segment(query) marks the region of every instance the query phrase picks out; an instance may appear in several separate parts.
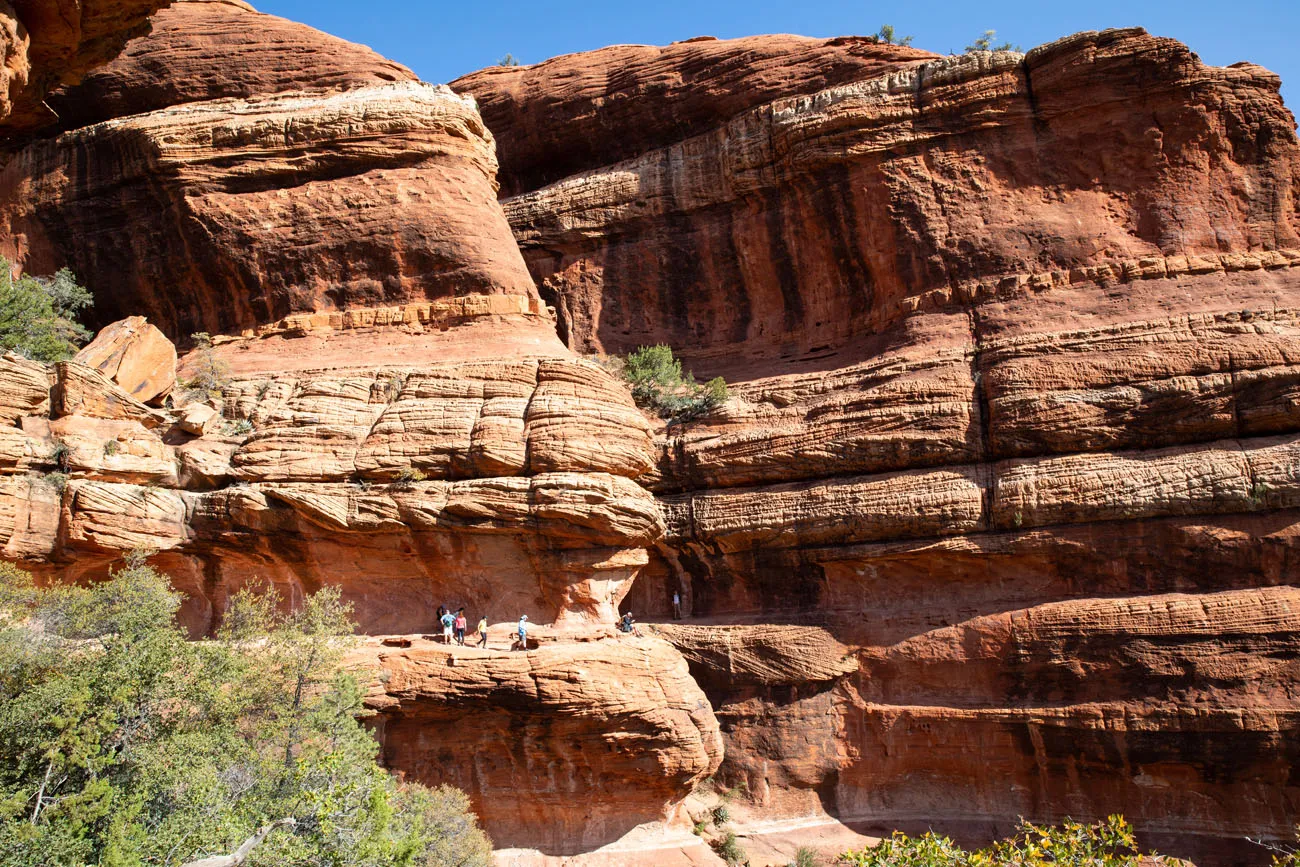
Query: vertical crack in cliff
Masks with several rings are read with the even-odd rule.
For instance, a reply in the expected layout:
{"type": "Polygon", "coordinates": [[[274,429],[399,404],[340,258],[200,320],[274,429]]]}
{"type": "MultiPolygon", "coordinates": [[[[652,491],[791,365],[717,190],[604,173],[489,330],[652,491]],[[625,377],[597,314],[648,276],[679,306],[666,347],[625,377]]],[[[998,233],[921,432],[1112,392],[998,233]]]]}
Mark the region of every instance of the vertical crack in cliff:
{"type": "Polygon", "coordinates": [[[981,489],[981,522],[987,531],[994,532],[994,507],[996,500],[997,475],[990,463],[994,458],[991,441],[990,406],[981,371],[981,342],[979,312],[973,301],[968,301],[967,312],[971,341],[970,371],[973,393],[972,404],[975,416],[973,424],[977,439],[975,456],[981,489]]]}

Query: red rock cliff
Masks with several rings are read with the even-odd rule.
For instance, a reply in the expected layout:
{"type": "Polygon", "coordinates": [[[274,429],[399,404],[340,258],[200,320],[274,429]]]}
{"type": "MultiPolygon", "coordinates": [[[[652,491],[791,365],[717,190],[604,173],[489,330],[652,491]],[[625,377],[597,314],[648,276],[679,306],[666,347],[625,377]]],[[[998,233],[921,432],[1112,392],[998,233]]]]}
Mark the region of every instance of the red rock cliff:
{"type": "Polygon", "coordinates": [[[95,290],[97,317],[135,314],[107,329],[75,360],[48,367],[9,355],[0,360],[0,540],[4,555],[56,580],[96,580],[132,549],[147,549],[187,596],[181,619],[198,636],[212,629],[240,587],[272,584],[290,604],[325,584],[340,584],[363,632],[415,642],[407,662],[365,656],[386,757],[397,772],[466,788],[495,841],[569,854],[609,842],[636,825],[663,822],[721,760],[717,721],[678,651],[665,641],[616,642],[608,625],[665,526],[653,494],[635,481],[655,465],[649,425],[619,381],[559,343],[497,201],[494,143],[470,99],[422,82],[372,52],[234,3],[185,2],[155,17],[153,30],[80,86],[55,94],[65,129],[29,141],[0,165],[0,212],[4,249],[36,274],[70,264],[95,290]],[[493,623],[493,646],[452,658],[419,637],[435,628],[438,604],[461,606],[493,623]],[[506,654],[505,626],[526,612],[535,625],[530,652],[506,654]],[[479,774],[439,775],[441,750],[474,752],[479,774]],[[176,338],[207,329],[216,345],[181,359],[159,329],[176,338]],[[638,794],[589,806],[637,777],[638,794]],[[201,368],[216,380],[201,387],[190,381],[201,368]],[[532,731],[511,745],[502,734],[532,731]]]}
{"type": "MultiPolygon", "coordinates": [[[[109,329],[81,359],[49,368],[9,356],[0,363],[0,538],[5,555],[62,580],[96,579],[128,550],[149,547],[189,597],[183,616],[196,633],[211,628],[234,590],[269,581],[289,598],[339,582],[367,633],[403,637],[359,650],[386,759],[399,772],[468,789],[497,843],[568,855],[601,846],[648,822],[683,822],[682,801],[704,777],[744,783],[763,818],[835,819],[877,829],[922,824],[987,836],[1015,821],[1125,813],[1150,841],[1207,865],[1247,861],[1242,836],[1286,837],[1300,808],[1296,659],[1300,653],[1300,259],[1297,138],[1274,76],[1257,67],[1207,68],[1183,45],[1132,30],[1082,34],[1031,51],[944,58],[855,39],[775,37],[618,48],[465,77],[453,92],[423,84],[373,53],[233,3],[178,3],[83,84],[54,94],[64,128],[27,141],[0,166],[0,237],[5,251],[39,273],[69,263],[97,290],[97,316],[144,315],[173,338],[208,329],[232,372],[220,396],[175,391],[169,346],[136,318],[109,329]],[[703,374],[725,373],[733,396],[709,419],[654,430],[615,378],[576,352],[615,351],[669,341],[703,374]],[[492,615],[496,649],[446,652],[421,639],[441,602],[492,615]],[[678,589],[689,618],[643,638],[613,639],[607,626],[618,608],[663,616],[678,589]],[[528,611],[543,647],[512,655],[500,650],[507,623],[528,611]],[[558,308],[561,344],[542,298],[558,308]]],[[[202,351],[183,360],[181,381],[209,359],[202,351]]]]}
{"type": "Polygon", "coordinates": [[[10,159],[0,175],[0,224],[6,228],[7,254],[37,273],[65,263],[84,276],[99,299],[94,314],[104,322],[142,313],[177,341],[195,332],[238,333],[280,323],[295,314],[442,303],[461,308],[473,297],[496,310],[536,316],[541,306],[496,202],[494,143],[470,101],[414,80],[409,72],[365,49],[236,4],[186,1],[157,15],[153,35],[136,41],[83,85],[55,96],[70,121],[99,121],[29,145],[10,159]]]}
{"type": "MultiPolygon", "coordinates": [[[[1300,151],[1276,76],[1254,65],[1209,68],[1181,43],[1129,30],[1081,34],[1029,51],[933,59],[874,47],[878,66],[844,80],[803,79],[776,93],[762,63],[751,91],[742,75],[725,85],[756,98],[702,110],[708,89],[664,87],[708,58],[745,50],[747,42],[684,44],[655,55],[665,66],[624,65],[625,48],[472,75],[455,83],[480,101],[515,181],[503,203],[532,272],[559,311],[562,337],[583,353],[669,342],[703,375],[727,375],[733,397],[713,418],[660,431],[657,478],[669,532],[623,606],[665,614],[672,590],[681,591],[694,621],[669,630],[716,707],[726,744],[723,779],[746,783],[767,816],[821,812],[882,830],[912,823],[988,835],[1024,816],[1045,820],[1122,812],[1166,850],[1224,864],[1259,856],[1243,835],[1285,837],[1300,807],[1300,790],[1286,774],[1300,744],[1295,705],[1296,580],[1300,566],[1300,245],[1297,214],[1300,151]],[[572,68],[615,93],[648,91],[643,138],[586,136],[581,165],[532,130],[531,111],[583,117],[595,97],[556,72],[572,68]],[[575,170],[560,179],[527,168],[552,164],[575,170]]],[[[794,70],[833,46],[787,41],[781,63],[794,70]]],[[[632,117],[636,99],[620,102],[612,116],[632,117]]]]}

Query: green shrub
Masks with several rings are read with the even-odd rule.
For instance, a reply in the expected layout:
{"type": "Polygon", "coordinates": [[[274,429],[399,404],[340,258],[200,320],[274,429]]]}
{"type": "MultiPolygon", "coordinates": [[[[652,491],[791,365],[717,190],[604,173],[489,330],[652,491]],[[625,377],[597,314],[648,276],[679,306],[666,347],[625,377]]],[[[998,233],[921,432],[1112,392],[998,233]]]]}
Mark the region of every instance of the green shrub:
{"type": "Polygon", "coordinates": [[[398,373],[391,373],[384,382],[381,388],[382,396],[385,403],[390,404],[395,403],[399,398],[408,378],[408,374],[398,373]]]}
{"type": "Polygon", "coordinates": [[[680,423],[701,417],[720,407],[728,398],[727,385],[720,376],[702,384],[697,383],[691,373],[683,370],[680,360],[675,358],[671,347],[664,345],[637,348],[622,361],[621,374],[631,387],[634,401],[643,408],[651,410],[672,423],[680,423]]]}
{"type": "Polygon", "coordinates": [[[729,831],[724,837],[710,842],[712,847],[717,855],[730,867],[739,867],[748,863],[747,856],[739,844],[736,835],[729,831]]]}
{"type": "Polygon", "coordinates": [[[12,351],[34,360],[50,363],[71,358],[90,337],[90,332],[76,320],[84,309],[93,305],[93,299],[89,291],[78,284],[72,272],[65,268],[48,278],[36,277],[24,274],[15,279],[12,273],[12,264],[0,256],[0,349],[12,351]]]}
{"type": "Polygon", "coordinates": [[[985,30],[983,35],[975,40],[965,48],[965,53],[972,53],[978,51],[1021,51],[1021,46],[1005,41],[1000,44],[994,44],[996,37],[996,30],[985,30]]]}
{"type": "Polygon", "coordinates": [[[872,848],[842,854],[837,863],[846,867],[1049,867],[1053,865],[1071,865],[1075,867],[1128,867],[1140,863],[1132,827],[1121,816],[1112,816],[1103,821],[1087,824],[1066,820],[1060,827],[1039,826],[1024,821],[1012,837],[976,851],[966,851],[947,837],[930,832],[915,838],[897,831],[872,848]]]}
{"type": "Polygon", "coordinates": [[[875,36],[876,41],[881,44],[895,44],[901,46],[910,46],[914,40],[914,36],[910,35],[903,37],[897,37],[895,29],[891,24],[883,24],[875,36]]]}
{"type": "Polygon", "coordinates": [[[730,819],[729,810],[725,803],[714,807],[711,812],[711,818],[714,825],[719,826],[725,825],[730,819]]]}
{"type": "Polygon", "coordinates": [[[394,486],[403,489],[410,488],[413,484],[427,480],[426,474],[417,468],[407,467],[399,471],[394,480],[394,486]]]}
{"type": "Polygon", "coordinates": [[[65,472],[59,471],[54,471],[45,474],[40,478],[61,495],[66,491],[70,477],[65,472]]]}
{"type": "Polygon", "coordinates": [[[223,430],[226,435],[237,436],[244,436],[253,432],[254,428],[254,423],[249,419],[244,418],[227,421],[223,424],[223,430]]]}
{"type": "Polygon", "coordinates": [[[133,556],[128,565],[92,587],[37,588],[28,574],[0,564],[0,863],[7,867],[65,864],[123,865],[176,864],[234,850],[261,827],[291,817],[295,824],[268,837],[253,853],[248,867],[276,865],[447,865],[487,867],[491,844],[477,827],[462,792],[400,783],[378,766],[378,743],[357,719],[365,713],[360,685],[339,667],[354,627],[336,588],[325,588],[288,613],[276,594],[243,591],[233,598],[218,641],[189,641],[174,621],[182,599],[166,578],[133,556]]]}
{"type": "Polygon", "coordinates": [[[521,62],[510,53],[507,53],[497,61],[496,65],[508,67],[517,67],[521,65],[521,62]]]}
{"type": "Polygon", "coordinates": [[[72,451],[71,447],[65,440],[55,438],[50,453],[47,458],[48,462],[53,464],[59,472],[66,472],[72,451]]]}
{"type": "MultiPolygon", "coordinates": [[[[1254,843],[1273,852],[1271,863],[1272,867],[1300,867],[1300,850],[1295,849],[1292,845],[1267,842],[1261,839],[1248,838],[1254,843]]],[[[1295,827],[1295,840],[1300,842],[1300,824],[1295,827]]]]}
{"type": "Polygon", "coordinates": [[[115,439],[108,439],[103,444],[103,453],[105,457],[111,457],[117,454],[121,451],[121,446],[119,441],[115,439]]]}
{"type": "Polygon", "coordinates": [[[795,860],[791,863],[790,867],[818,867],[820,860],[816,852],[812,849],[808,847],[801,847],[797,850],[795,860]]]}

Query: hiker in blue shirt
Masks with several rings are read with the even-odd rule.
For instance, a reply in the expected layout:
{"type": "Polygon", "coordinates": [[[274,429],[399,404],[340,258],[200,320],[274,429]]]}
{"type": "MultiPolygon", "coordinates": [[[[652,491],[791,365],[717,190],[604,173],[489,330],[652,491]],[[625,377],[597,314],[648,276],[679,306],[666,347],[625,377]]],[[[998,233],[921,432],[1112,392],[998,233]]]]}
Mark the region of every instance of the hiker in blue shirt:
{"type": "Polygon", "coordinates": [[[443,629],[443,644],[451,645],[453,637],[453,629],[455,617],[449,609],[441,615],[441,622],[443,629]]]}

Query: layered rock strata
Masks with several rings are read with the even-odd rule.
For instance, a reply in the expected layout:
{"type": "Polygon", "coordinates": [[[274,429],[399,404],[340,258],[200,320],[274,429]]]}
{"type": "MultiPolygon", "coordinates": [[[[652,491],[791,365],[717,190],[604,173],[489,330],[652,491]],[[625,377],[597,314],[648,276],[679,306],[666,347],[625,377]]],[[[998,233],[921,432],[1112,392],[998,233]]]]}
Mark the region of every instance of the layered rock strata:
{"type": "Polygon", "coordinates": [[[62,129],[15,151],[0,169],[2,251],[38,274],[69,263],[96,289],[98,316],[146,315],[172,339],[208,330],[217,348],[189,354],[168,406],[167,352],[141,321],[120,322],[79,359],[49,368],[10,356],[0,363],[0,539],[5,555],[59,580],[96,580],[129,550],[147,548],[188,595],[183,620],[197,634],[210,630],[239,587],[271,583],[291,602],[327,583],[340,583],[366,633],[401,636],[358,652],[386,759],[399,773],[467,788],[498,843],[565,855],[599,847],[647,821],[682,820],[680,802],[706,776],[744,784],[765,819],[829,817],[882,830],[916,823],[988,836],[1015,822],[1124,813],[1149,840],[1207,865],[1248,861],[1242,836],[1286,837],[1300,808],[1295,705],[1300,556],[1299,148],[1274,75],[1252,65],[1208,68],[1182,45],[1131,30],[1083,34],[1031,51],[945,58],[859,39],[772,37],[617,48],[465,77],[452,93],[366,51],[230,2],[178,4],[83,85],[54,94],[62,129]],[[603,367],[573,355],[669,341],[701,375],[725,374],[732,398],[708,419],[653,429],[603,367]],[[441,650],[422,640],[438,603],[465,604],[499,624],[529,612],[544,644],[528,653],[441,650]],[[604,638],[618,609],[665,616],[675,589],[689,618],[641,638],[604,638]],[[500,143],[504,207],[498,206],[493,132],[500,143]],[[545,303],[554,303],[566,347],[555,340],[545,303]],[[195,384],[225,365],[222,388],[195,384]]]}
{"type": "Polygon", "coordinates": [[[434,630],[437,605],[465,606],[499,625],[527,612],[547,647],[463,665],[444,651],[386,665],[372,697],[387,758],[395,772],[470,790],[499,843],[568,852],[609,842],[632,824],[662,822],[721,759],[716,720],[677,651],[663,641],[568,643],[607,627],[665,525],[653,495],[634,480],[655,466],[649,426],[619,382],[560,345],[497,202],[495,147],[471,100],[428,84],[369,51],[233,2],[182,2],[155,18],[152,31],[83,83],[51,95],[62,128],[13,152],[0,170],[3,251],[31,273],[70,265],[95,292],[97,317],[132,316],[109,326],[75,360],[48,367],[10,356],[0,360],[0,537],[6,555],[51,580],[97,581],[128,552],[146,550],[186,596],[181,618],[195,636],[213,630],[233,593],[247,586],[275,587],[289,606],[326,584],[340,585],[363,633],[413,637],[434,630]],[[483,779],[449,775],[437,757],[469,717],[494,723],[461,745],[498,769],[483,779]],[[640,798],[606,801],[578,819],[592,787],[607,793],[634,777],[640,798]],[[210,331],[178,365],[171,342],[210,331]],[[501,736],[518,725],[535,733],[512,747],[501,736]],[[509,768],[520,755],[540,765],[509,768]]]}
{"type": "Polygon", "coordinates": [[[645,422],[607,375],[592,364],[554,359],[241,381],[227,389],[225,420],[206,413],[195,429],[192,408],[166,413],[137,402],[99,372],[72,361],[51,371],[10,357],[3,365],[15,398],[4,494],[12,521],[1,530],[12,556],[39,557],[68,577],[95,576],[130,549],[157,550],[189,594],[186,621],[198,634],[210,629],[231,593],[250,582],[269,582],[291,600],[326,583],[341,583],[363,629],[371,633],[432,631],[437,602],[463,604],[506,620],[528,611],[537,622],[608,622],[664,526],[652,496],[632,480],[651,463],[645,422]]]}
{"type": "MultiPolygon", "coordinates": [[[[666,615],[675,590],[695,624],[666,628],[713,702],[728,747],[720,778],[745,784],[767,816],[826,814],[881,830],[915,824],[985,835],[1008,830],[1018,815],[1045,820],[1123,812],[1151,841],[1208,863],[1241,863],[1260,854],[1243,836],[1288,838],[1300,791],[1285,773],[1300,740],[1294,713],[1297,549],[1300,409],[1298,201],[1300,150],[1274,75],[1252,64],[1207,68],[1182,44],[1128,30],[1081,34],[1028,52],[894,58],[892,67],[848,81],[816,81],[703,114],[692,95],[668,90],[639,116],[648,129],[637,145],[609,142],[561,179],[528,172],[528,164],[567,166],[569,157],[501,115],[495,125],[504,166],[521,165],[504,205],[531,270],[559,312],[562,337],[579,352],[616,352],[667,341],[703,376],[726,375],[732,398],[709,419],[660,429],[658,469],[644,481],[658,493],[669,531],[623,604],[641,616],[666,615]]],[[[486,71],[456,82],[483,103],[578,113],[590,98],[566,81],[547,83],[538,71],[486,71]]],[[[712,47],[674,46],[683,80],[712,47]]],[[[587,56],[587,80],[613,73],[602,51],[587,56]]],[[[631,69],[625,89],[673,78],[631,69]]]]}
{"type": "Polygon", "coordinates": [[[144,314],[175,341],[201,331],[217,334],[249,333],[295,314],[340,313],[399,304],[504,296],[516,298],[507,315],[538,318],[542,307],[495,199],[494,145],[471,100],[414,80],[410,73],[361,47],[228,3],[183,3],[159,15],[154,34],[129,44],[123,56],[55,99],[74,107],[68,120],[99,121],[26,146],[0,171],[0,219],[8,256],[36,274],[67,263],[94,289],[100,322],[144,314]]]}

